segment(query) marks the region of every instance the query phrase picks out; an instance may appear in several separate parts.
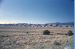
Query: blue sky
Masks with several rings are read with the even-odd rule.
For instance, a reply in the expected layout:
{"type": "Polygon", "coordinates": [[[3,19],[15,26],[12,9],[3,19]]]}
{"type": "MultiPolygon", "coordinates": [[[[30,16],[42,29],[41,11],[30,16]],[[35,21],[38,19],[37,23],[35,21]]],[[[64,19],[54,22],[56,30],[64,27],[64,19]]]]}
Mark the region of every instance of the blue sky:
{"type": "Polygon", "coordinates": [[[3,0],[2,4],[0,6],[0,23],[5,22],[9,22],[24,23],[46,23],[61,22],[73,22],[74,18],[73,20],[73,4],[72,0],[3,0]]]}

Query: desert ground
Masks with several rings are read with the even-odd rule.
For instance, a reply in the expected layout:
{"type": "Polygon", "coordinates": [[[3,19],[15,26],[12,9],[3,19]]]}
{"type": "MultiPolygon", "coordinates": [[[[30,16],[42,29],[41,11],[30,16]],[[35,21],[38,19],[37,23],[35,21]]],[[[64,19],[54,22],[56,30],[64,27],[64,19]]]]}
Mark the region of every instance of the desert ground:
{"type": "Polygon", "coordinates": [[[6,27],[7,28],[2,27],[4,28],[0,27],[0,49],[64,49],[65,45],[66,47],[67,39],[68,41],[72,48],[73,48],[73,35],[71,36],[66,35],[66,32],[67,34],[70,29],[73,33],[73,27],[68,28],[66,27],[57,27],[43,28],[27,28],[29,29],[23,28],[18,28],[6,27]],[[44,30],[47,30],[51,33],[48,35],[43,34],[44,30]]]}

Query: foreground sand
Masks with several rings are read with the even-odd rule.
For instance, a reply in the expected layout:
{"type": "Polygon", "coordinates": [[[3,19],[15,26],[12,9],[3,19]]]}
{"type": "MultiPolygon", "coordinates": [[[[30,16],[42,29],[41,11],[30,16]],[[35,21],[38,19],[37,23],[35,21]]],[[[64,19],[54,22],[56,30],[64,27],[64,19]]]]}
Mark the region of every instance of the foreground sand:
{"type": "Polygon", "coordinates": [[[67,39],[69,40],[69,42],[73,48],[73,36],[60,35],[52,33],[54,34],[51,35],[43,35],[42,33],[40,34],[36,33],[38,34],[34,33],[30,32],[32,33],[29,32],[29,33],[22,31],[18,32],[20,31],[0,31],[0,49],[64,49],[64,47],[66,43],[67,39]],[[57,43],[59,44],[54,44],[57,43]],[[67,37],[68,37],[68,38],[67,38],[67,37]]]}
{"type": "Polygon", "coordinates": [[[0,27],[0,49],[64,49],[65,46],[67,41],[68,40],[72,48],[73,46],[73,36],[68,36],[67,37],[66,32],[67,34],[70,29],[73,33],[73,27],[44,27],[38,28],[40,27],[36,28],[27,28],[23,27],[25,28],[20,27],[22,28],[10,27],[0,27]],[[43,34],[44,30],[46,30],[50,31],[50,35],[45,35],[43,34]]]}

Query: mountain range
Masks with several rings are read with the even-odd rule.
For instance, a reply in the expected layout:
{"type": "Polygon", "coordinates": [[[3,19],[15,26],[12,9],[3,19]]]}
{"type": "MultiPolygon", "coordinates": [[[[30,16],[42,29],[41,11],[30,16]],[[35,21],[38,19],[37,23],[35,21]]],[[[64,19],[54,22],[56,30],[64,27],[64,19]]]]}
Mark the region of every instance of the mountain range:
{"type": "Polygon", "coordinates": [[[10,24],[0,24],[0,27],[28,27],[26,28],[31,27],[64,27],[62,26],[69,27],[67,26],[73,27],[74,25],[74,23],[72,22],[64,23],[60,23],[56,22],[58,23],[52,23],[40,24],[34,24],[22,23],[10,24]]]}

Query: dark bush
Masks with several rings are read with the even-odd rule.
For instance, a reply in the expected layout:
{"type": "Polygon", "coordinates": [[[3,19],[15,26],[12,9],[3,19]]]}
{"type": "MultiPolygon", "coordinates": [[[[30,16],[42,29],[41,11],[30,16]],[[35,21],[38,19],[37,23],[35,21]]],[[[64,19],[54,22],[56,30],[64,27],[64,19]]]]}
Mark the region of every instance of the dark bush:
{"type": "Polygon", "coordinates": [[[28,33],[30,32],[25,32],[28,33]]]}
{"type": "Polygon", "coordinates": [[[73,34],[73,33],[70,29],[67,34],[68,36],[72,36],[73,34]]]}
{"type": "Polygon", "coordinates": [[[68,27],[70,26],[65,26],[68,27]]]}
{"type": "Polygon", "coordinates": [[[61,45],[61,43],[60,43],[56,41],[55,40],[54,45],[61,45]]]}
{"type": "Polygon", "coordinates": [[[49,26],[54,26],[52,24],[49,26]]]}
{"type": "Polygon", "coordinates": [[[44,32],[43,30],[43,35],[50,35],[50,31],[46,30],[44,32]]]}

